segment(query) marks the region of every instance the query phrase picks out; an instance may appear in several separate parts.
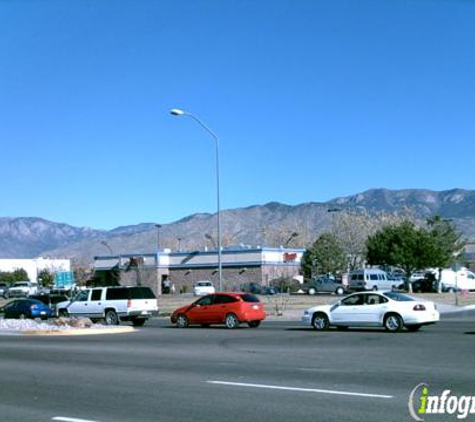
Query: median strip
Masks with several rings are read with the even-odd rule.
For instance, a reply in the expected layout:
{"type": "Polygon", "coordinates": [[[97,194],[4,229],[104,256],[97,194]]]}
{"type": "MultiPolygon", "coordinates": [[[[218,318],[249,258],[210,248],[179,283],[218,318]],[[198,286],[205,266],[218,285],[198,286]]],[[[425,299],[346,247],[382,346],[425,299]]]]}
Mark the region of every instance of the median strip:
{"type": "Polygon", "coordinates": [[[261,384],[244,383],[221,381],[216,381],[210,380],[206,383],[212,384],[229,386],[242,387],[252,388],[267,389],[276,390],[291,391],[300,392],[315,393],[326,394],[341,395],[363,397],[371,398],[392,399],[394,396],[386,395],[352,392],[335,390],[315,389],[308,388],[290,387],[261,384]]]}

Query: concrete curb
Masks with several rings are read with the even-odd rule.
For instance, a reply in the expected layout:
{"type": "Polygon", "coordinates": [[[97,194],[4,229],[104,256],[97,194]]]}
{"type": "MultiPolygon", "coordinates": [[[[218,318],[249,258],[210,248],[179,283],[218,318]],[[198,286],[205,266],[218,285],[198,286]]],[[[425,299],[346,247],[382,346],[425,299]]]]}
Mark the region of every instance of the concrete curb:
{"type": "Polygon", "coordinates": [[[88,335],[109,334],[113,334],[128,333],[135,332],[135,328],[128,326],[123,327],[115,327],[100,329],[91,329],[91,328],[71,330],[23,330],[18,332],[19,334],[28,335],[55,336],[69,336],[88,335]]]}

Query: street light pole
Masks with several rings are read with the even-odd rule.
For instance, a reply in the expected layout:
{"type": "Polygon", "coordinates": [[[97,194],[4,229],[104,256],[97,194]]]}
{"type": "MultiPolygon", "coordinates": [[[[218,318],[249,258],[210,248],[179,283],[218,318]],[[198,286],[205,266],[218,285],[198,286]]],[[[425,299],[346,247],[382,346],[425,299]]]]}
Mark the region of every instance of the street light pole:
{"type": "Polygon", "coordinates": [[[155,224],[155,226],[157,229],[157,253],[159,253],[160,249],[160,228],[163,226],[159,224],[155,224]]]}
{"type": "Polygon", "coordinates": [[[222,291],[222,253],[221,249],[222,241],[221,228],[220,195],[220,178],[219,155],[219,139],[217,135],[206,125],[199,118],[192,114],[179,109],[172,109],[169,113],[175,116],[187,116],[191,118],[197,122],[200,126],[212,136],[215,141],[216,169],[216,182],[217,204],[217,215],[218,249],[218,268],[219,286],[219,290],[222,291]]]}
{"type": "Polygon", "coordinates": [[[295,232],[293,232],[284,244],[285,247],[287,247],[293,239],[299,236],[299,233],[295,232]]]}
{"type": "Polygon", "coordinates": [[[111,255],[115,254],[114,253],[112,249],[108,243],[108,242],[104,240],[103,239],[100,243],[107,248],[111,255]]]}

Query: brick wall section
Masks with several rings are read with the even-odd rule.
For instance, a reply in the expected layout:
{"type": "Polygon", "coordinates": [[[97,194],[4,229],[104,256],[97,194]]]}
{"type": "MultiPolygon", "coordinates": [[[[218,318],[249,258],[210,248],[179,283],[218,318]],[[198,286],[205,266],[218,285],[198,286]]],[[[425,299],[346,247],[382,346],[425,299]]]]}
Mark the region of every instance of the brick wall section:
{"type": "MultiPolygon", "coordinates": [[[[174,270],[170,269],[165,272],[152,267],[140,267],[137,269],[132,269],[126,272],[121,270],[120,277],[120,285],[124,285],[137,286],[139,278],[142,286],[150,287],[156,295],[162,294],[161,287],[162,275],[167,274],[171,285],[174,285],[176,293],[185,292],[191,292],[195,281],[206,280],[212,281],[215,287],[219,288],[219,281],[218,270],[213,268],[201,269],[174,270]]],[[[264,285],[269,285],[274,280],[281,278],[286,278],[291,279],[299,274],[299,267],[291,266],[265,266],[263,267],[229,268],[223,268],[223,290],[228,291],[240,291],[245,284],[254,283],[264,285]]]]}
{"type": "Polygon", "coordinates": [[[139,285],[138,279],[140,278],[140,285],[151,288],[157,296],[161,294],[161,277],[156,268],[139,268],[138,271],[134,269],[126,272],[121,270],[120,277],[120,285],[124,285],[135,286],[139,285]]]}
{"type": "MultiPolygon", "coordinates": [[[[283,277],[290,279],[299,274],[299,267],[286,266],[274,267],[269,267],[248,267],[244,270],[243,268],[223,268],[222,272],[223,286],[223,290],[232,291],[240,291],[242,285],[252,283],[267,285],[273,280],[283,277]]],[[[217,269],[193,269],[191,270],[171,270],[169,276],[170,283],[175,285],[176,292],[191,292],[193,285],[196,281],[205,280],[212,281],[216,288],[219,284],[219,278],[217,269]]]]}

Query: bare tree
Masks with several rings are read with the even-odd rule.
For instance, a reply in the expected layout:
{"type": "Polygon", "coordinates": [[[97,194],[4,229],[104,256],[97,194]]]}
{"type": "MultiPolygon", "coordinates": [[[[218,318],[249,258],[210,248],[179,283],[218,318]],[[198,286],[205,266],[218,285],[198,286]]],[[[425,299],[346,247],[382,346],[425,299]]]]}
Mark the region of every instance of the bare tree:
{"type": "Polygon", "coordinates": [[[418,225],[422,224],[416,220],[411,210],[407,209],[400,213],[394,213],[380,212],[372,214],[365,210],[352,210],[350,209],[337,212],[333,219],[332,228],[332,232],[339,242],[347,257],[350,270],[360,268],[365,262],[367,251],[366,244],[368,237],[372,235],[385,226],[392,224],[399,224],[403,221],[411,221],[418,225]]]}

